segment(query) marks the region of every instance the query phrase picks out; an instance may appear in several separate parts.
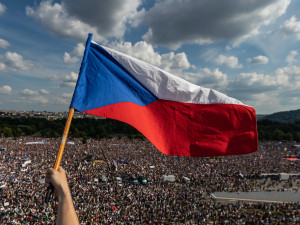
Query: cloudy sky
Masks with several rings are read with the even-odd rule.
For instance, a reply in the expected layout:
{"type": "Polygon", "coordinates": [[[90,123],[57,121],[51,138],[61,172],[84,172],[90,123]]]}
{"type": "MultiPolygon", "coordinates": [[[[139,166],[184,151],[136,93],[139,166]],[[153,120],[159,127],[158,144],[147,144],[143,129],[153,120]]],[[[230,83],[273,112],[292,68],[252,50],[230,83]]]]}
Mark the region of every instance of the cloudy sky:
{"type": "Polygon", "coordinates": [[[300,0],[253,0],[249,1],[235,0],[111,0],[63,0],[59,1],[43,0],[0,0],[0,110],[68,111],[84,50],[84,46],[88,33],[93,33],[93,40],[99,43],[150,63],[198,85],[215,89],[254,107],[259,115],[300,108],[300,0]]]}

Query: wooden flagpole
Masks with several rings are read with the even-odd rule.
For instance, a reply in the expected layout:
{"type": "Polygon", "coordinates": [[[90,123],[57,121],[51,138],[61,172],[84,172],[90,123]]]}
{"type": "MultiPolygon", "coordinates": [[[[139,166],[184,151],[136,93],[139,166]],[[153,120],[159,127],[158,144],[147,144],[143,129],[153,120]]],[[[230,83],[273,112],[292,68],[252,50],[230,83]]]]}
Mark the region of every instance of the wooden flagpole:
{"type": "Polygon", "coordinates": [[[72,108],[70,108],[69,113],[65,126],[64,130],[60,147],[57,155],[56,162],[54,168],[54,170],[58,170],[58,168],[59,168],[63,153],[67,139],[67,138],[71,123],[74,112],[74,109],[72,108]]]}
{"type": "MultiPolygon", "coordinates": [[[[69,131],[72,119],[74,113],[74,109],[72,108],[70,108],[69,113],[65,126],[63,134],[62,139],[59,150],[57,155],[55,164],[54,169],[54,170],[58,170],[58,168],[59,168],[63,153],[67,139],[67,138],[69,131]]],[[[45,202],[48,203],[51,195],[54,189],[53,185],[51,183],[47,189],[46,197],[45,202]]]]}

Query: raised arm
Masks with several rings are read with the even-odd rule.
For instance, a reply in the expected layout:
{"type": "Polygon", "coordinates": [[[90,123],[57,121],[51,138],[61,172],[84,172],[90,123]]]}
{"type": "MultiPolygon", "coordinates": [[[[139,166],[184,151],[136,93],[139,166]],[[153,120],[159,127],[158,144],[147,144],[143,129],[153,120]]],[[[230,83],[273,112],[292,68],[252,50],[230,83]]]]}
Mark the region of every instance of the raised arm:
{"type": "Polygon", "coordinates": [[[79,225],[79,221],[75,211],[70,191],[67,181],[66,174],[65,170],[63,168],[59,167],[57,171],[51,168],[46,171],[46,177],[45,181],[47,186],[51,183],[53,184],[54,188],[54,192],[55,194],[58,198],[58,212],[56,222],[57,225],[79,225]]]}

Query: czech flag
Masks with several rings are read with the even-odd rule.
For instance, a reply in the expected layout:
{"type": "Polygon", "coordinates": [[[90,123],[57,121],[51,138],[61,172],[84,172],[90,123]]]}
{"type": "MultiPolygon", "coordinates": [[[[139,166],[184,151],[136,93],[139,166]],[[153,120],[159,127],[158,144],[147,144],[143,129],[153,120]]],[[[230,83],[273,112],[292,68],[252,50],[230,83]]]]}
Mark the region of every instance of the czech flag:
{"type": "Polygon", "coordinates": [[[256,115],[254,109],[233,98],[227,96],[217,91],[195,85],[145,62],[103,46],[92,41],[91,33],[88,38],[82,64],[70,107],[81,112],[122,121],[131,125],[141,132],[158,150],[168,155],[202,157],[233,155],[245,154],[256,151],[258,147],[256,115]]]}

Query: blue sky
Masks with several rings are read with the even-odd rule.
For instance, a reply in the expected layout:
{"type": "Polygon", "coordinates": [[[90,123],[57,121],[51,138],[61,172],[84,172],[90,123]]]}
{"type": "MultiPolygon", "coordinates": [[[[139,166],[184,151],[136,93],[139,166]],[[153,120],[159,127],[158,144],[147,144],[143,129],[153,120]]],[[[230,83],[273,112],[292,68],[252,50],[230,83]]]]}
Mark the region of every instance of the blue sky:
{"type": "Polygon", "coordinates": [[[84,46],[88,33],[93,33],[93,39],[99,43],[150,63],[198,85],[215,89],[254,107],[259,115],[300,108],[300,0],[255,0],[249,1],[225,0],[109,0],[72,0],[50,1],[28,0],[24,1],[10,0],[0,0],[0,110],[68,111],[84,50],[84,46]]]}

